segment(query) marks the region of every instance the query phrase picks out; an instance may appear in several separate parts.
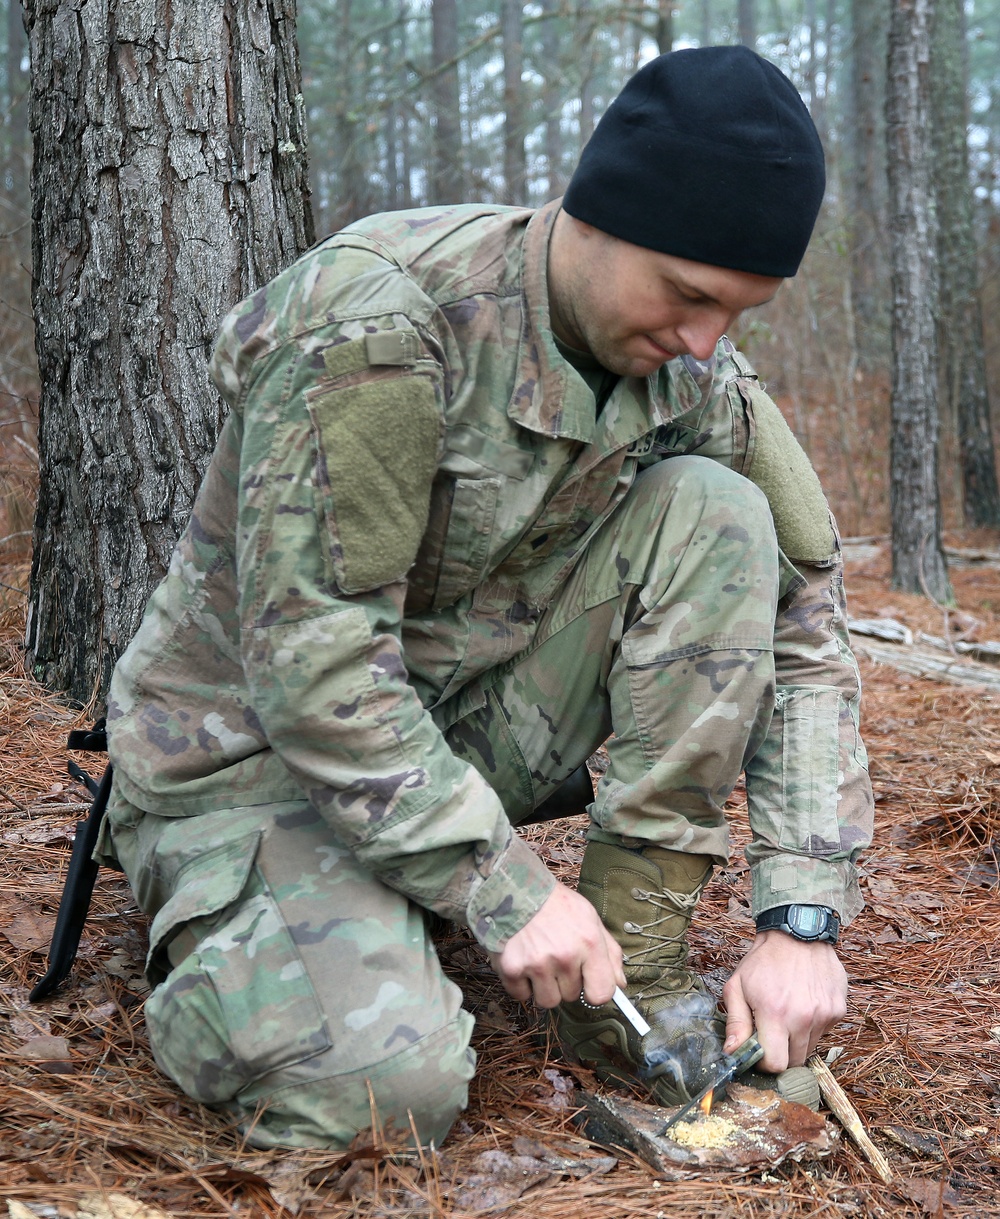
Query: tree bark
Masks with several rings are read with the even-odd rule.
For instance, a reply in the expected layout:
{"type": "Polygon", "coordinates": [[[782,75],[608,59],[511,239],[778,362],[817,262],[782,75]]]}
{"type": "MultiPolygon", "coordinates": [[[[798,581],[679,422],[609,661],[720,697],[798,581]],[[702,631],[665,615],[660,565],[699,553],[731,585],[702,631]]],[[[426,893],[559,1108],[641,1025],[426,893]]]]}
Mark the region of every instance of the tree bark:
{"type": "Polygon", "coordinates": [[[934,179],[938,229],[939,298],[938,335],[941,363],[941,399],[958,436],[965,523],[976,526],[1000,526],[1000,491],[997,480],[987,384],[982,315],[977,269],[978,256],[969,168],[967,96],[965,57],[965,18],[963,0],[935,0],[931,61],[934,150],[934,179]]]}
{"type": "Polygon", "coordinates": [[[428,202],[434,204],[455,204],[463,201],[463,184],[460,93],[458,66],[458,17],[456,0],[432,0],[432,69],[434,73],[432,91],[434,122],[434,138],[428,202]]]}
{"type": "Polygon", "coordinates": [[[27,0],[32,69],[30,121],[35,151],[32,180],[35,338],[42,382],[39,443],[41,465],[27,634],[28,661],[38,679],[84,703],[104,693],[114,662],[135,630],[152,587],[163,575],[222,424],[222,403],[206,379],[206,365],[220,318],[230,307],[294,259],[312,240],[305,172],[305,138],[292,0],[208,0],[178,7],[157,0],[27,0]]]}
{"type": "Polygon", "coordinates": [[[892,280],[893,378],[891,404],[891,454],[892,586],[949,603],[952,597],[940,536],[940,514],[937,468],[938,415],[936,402],[937,358],[935,319],[937,296],[936,257],[929,130],[929,25],[933,0],[892,0],[889,34],[887,124],[892,280]]]}

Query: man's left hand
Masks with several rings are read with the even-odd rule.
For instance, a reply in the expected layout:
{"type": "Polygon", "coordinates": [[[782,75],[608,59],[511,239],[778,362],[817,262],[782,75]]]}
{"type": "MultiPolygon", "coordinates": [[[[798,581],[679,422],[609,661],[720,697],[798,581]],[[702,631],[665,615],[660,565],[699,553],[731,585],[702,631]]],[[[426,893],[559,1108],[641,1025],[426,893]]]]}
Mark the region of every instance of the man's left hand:
{"type": "Polygon", "coordinates": [[[776,1074],[790,1066],[802,1066],[826,1031],[844,1017],[847,1009],[848,978],[834,947],[827,942],[805,943],[777,929],[758,933],[754,943],[725,986],[722,993],[727,1015],[725,1050],[729,1053],[755,1032],[765,1052],[758,1068],[776,1074]]]}

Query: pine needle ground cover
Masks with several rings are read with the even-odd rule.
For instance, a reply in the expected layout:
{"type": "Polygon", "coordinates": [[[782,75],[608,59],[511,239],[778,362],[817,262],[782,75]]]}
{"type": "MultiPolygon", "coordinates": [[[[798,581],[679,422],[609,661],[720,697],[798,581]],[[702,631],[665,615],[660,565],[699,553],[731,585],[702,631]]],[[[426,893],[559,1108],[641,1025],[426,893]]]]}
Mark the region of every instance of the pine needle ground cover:
{"type": "MultiPolygon", "coordinates": [[[[440,936],[440,953],[475,1016],[479,1066],[467,1112],[437,1154],[397,1154],[398,1134],[378,1120],[347,1154],[256,1151],[220,1116],[189,1101],[158,1073],[149,1052],[142,1019],[146,925],[121,877],[102,870],[74,972],[56,997],[32,1007],[26,994],[43,969],[74,827],[89,798],[66,773],[65,734],[87,720],[29,682],[22,665],[23,599],[11,592],[0,620],[0,1140],[0,1197],[14,1219],[79,1216],[150,1219],[160,1216],[456,1216],[513,1214],[552,1219],[619,1217],[713,1219],[759,1216],[1000,1216],[1000,692],[912,677],[889,665],[863,661],[865,730],[877,803],[877,838],[862,865],[867,909],[843,936],[843,957],[852,981],[850,1012],[822,1047],[842,1049],[831,1067],[894,1174],[885,1184],[846,1136],[825,1160],[743,1172],[681,1169],[658,1174],[634,1154],[588,1140],[577,1120],[579,1090],[598,1086],[586,1072],[561,1060],[534,1011],[508,999],[472,938],[453,929],[440,936]]],[[[901,620],[915,633],[1000,641],[1000,570],[986,561],[952,571],[959,611],[947,617],[928,601],[890,592],[884,542],[848,566],[852,615],[901,620]]],[[[730,866],[716,874],[698,913],[693,954],[712,987],[719,989],[752,936],[741,850],[746,834],[742,793],[730,800],[736,849],[730,866]]],[[[582,824],[569,819],[529,830],[533,846],[562,878],[573,880],[583,849],[582,824]]],[[[997,539],[964,536],[952,544],[997,549],[997,539]]],[[[23,570],[0,573],[9,590],[23,585],[23,570]]],[[[103,759],[78,758],[94,774],[103,759]]]]}

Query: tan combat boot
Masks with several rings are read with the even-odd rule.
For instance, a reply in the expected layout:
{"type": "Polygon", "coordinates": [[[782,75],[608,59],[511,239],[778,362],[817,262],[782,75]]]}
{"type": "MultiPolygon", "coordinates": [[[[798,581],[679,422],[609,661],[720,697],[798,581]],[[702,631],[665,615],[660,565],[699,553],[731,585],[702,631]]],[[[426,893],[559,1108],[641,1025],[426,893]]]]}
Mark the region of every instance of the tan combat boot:
{"type": "Polygon", "coordinates": [[[711,858],[649,845],[639,851],[593,841],[586,848],[578,890],[596,907],[606,927],[623,949],[627,994],[652,1027],[642,1038],[613,1003],[595,1007],[582,1001],[562,1004],[557,1013],[558,1036],[565,1047],[603,1079],[645,1084],[663,1106],[684,1103],[702,1087],[706,1070],[721,1056],[725,1027],[713,999],[698,976],[686,966],[688,951],[686,934],[695,905],[711,873],[711,858]]]}

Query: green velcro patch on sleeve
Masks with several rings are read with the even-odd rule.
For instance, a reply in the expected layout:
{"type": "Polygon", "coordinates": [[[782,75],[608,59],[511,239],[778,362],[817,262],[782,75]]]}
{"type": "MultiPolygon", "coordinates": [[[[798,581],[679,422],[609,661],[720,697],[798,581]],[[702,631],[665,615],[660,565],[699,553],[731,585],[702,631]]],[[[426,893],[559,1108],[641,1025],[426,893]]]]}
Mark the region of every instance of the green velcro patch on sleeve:
{"type": "Polygon", "coordinates": [[[835,555],[837,546],[828,505],[819,480],[808,458],[775,403],[755,382],[742,381],[739,389],[752,410],[755,434],[753,451],[748,476],[766,495],[770,505],[779,545],[789,560],[816,563],[828,561],[835,555]]]}
{"type": "Polygon", "coordinates": [[[413,563],[427,524],[431,486],[436,470],[442,415],[432,379],[422,373],[383,378],[333,390],[312,400],[309,405],[327,473],[329,510],[323,512],[334,536],[329,539],[334,576],[341,591],[352,595],[403,579],[413,563]]]}

